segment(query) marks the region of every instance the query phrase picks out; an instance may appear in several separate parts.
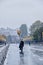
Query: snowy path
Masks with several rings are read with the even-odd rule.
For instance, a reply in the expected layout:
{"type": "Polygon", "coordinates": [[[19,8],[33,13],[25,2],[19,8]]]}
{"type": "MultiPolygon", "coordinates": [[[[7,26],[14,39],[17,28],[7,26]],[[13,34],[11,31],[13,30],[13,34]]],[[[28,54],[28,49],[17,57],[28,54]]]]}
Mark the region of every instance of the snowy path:
{"type": "Polygon", "coordinates": [[[29,45],[25,45],[24,48],[24,56],[21,56],[19,52],[20,52],[17,44],[12,44],[14,45],[10,45],[8,53],[6,59],[4,63],[4,65],[34,65],[31,57],[31,52],[29,48],[29,45]]]}
{"type": "Polygon", "coordinates": [[[25,44],[24,49],[24,55],[21,56],[19,52],[20,52],[19,47],[19,45],[17,44],[10,44],[10,45],[7,55],[6,59],[4,63],[4,65],[43,65],[43,47],[41,46],[30,46],[27,44],[25,44]]]}

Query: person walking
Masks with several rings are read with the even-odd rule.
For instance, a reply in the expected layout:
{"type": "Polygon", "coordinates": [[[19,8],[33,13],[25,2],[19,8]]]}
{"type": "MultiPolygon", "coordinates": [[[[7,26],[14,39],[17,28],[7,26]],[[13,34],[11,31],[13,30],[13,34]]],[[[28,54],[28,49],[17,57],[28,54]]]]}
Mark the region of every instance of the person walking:
{"type": "Polygon", "coordinates": [[[22,51],[19,53],[23,54],[23,53],[24,41],[22,39],[20,42],[19,49],[22,51]]]}

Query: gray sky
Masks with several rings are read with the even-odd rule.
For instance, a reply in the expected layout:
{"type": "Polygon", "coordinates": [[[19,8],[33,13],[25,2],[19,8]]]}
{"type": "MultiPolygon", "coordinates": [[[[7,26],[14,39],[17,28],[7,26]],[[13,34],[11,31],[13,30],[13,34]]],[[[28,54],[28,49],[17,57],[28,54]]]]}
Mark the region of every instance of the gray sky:
{"type": "Polygon", "coordinates": [[[29,28],[30,26],[33,22],[37,20],[41,20],[43,23],[43,0],[0,0],[0,27],[6,27],[4,28],[9,27],[14,29],[20,27],[20,25],[25,23],[25,25],[26,23],[29,28]]]}

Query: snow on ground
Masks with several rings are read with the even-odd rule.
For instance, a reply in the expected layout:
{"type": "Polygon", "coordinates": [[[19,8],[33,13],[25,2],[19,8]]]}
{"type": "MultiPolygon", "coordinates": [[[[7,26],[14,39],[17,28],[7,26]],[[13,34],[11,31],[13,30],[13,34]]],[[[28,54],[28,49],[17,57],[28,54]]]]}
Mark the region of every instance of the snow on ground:
{"type": "MultiPolygon", "coordinates": [[[[7,54],[5,62],[4,62],[4,65],[43,65],[43,57],[41,57],[41,54],[39,53],[40,52],[35,50],[34,46],[29,46],[29,45],[25,44],[25,46],[24,46],[24,55],[21,55],[19,52],[21,51],[19,50],[19,45],[18,44],[12,44],[10,45],[8,53],[7,54]],[[33,47],[34,49],[32,49],[33,47]],[[34,52],[33,51],[34,51],[34,52]]],[[[36,47],[38,47],[36,46],[36,47]]],[[[38,49],[37,50],[38,50],[38,49]]],[[[42,52],[42,51],[41,52],[42,52]]]]}
{"type": "Polygon", "coordinates": [[[34,61],[36,65],[43,65],[43,46],[41,45],[34,45],[30,47],[30,48],[32,55],[33,60],[34,58],[33,63],[34,61]]]}

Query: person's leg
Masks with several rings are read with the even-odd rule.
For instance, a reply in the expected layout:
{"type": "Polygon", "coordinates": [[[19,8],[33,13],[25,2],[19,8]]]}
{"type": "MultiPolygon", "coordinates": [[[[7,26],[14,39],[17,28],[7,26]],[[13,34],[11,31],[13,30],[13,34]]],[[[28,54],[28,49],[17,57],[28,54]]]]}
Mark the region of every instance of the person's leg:
{"type": "Polygon", "coordinates": [[[23,49],[22,47],[21,52],[23,55],[23,49]]]}

